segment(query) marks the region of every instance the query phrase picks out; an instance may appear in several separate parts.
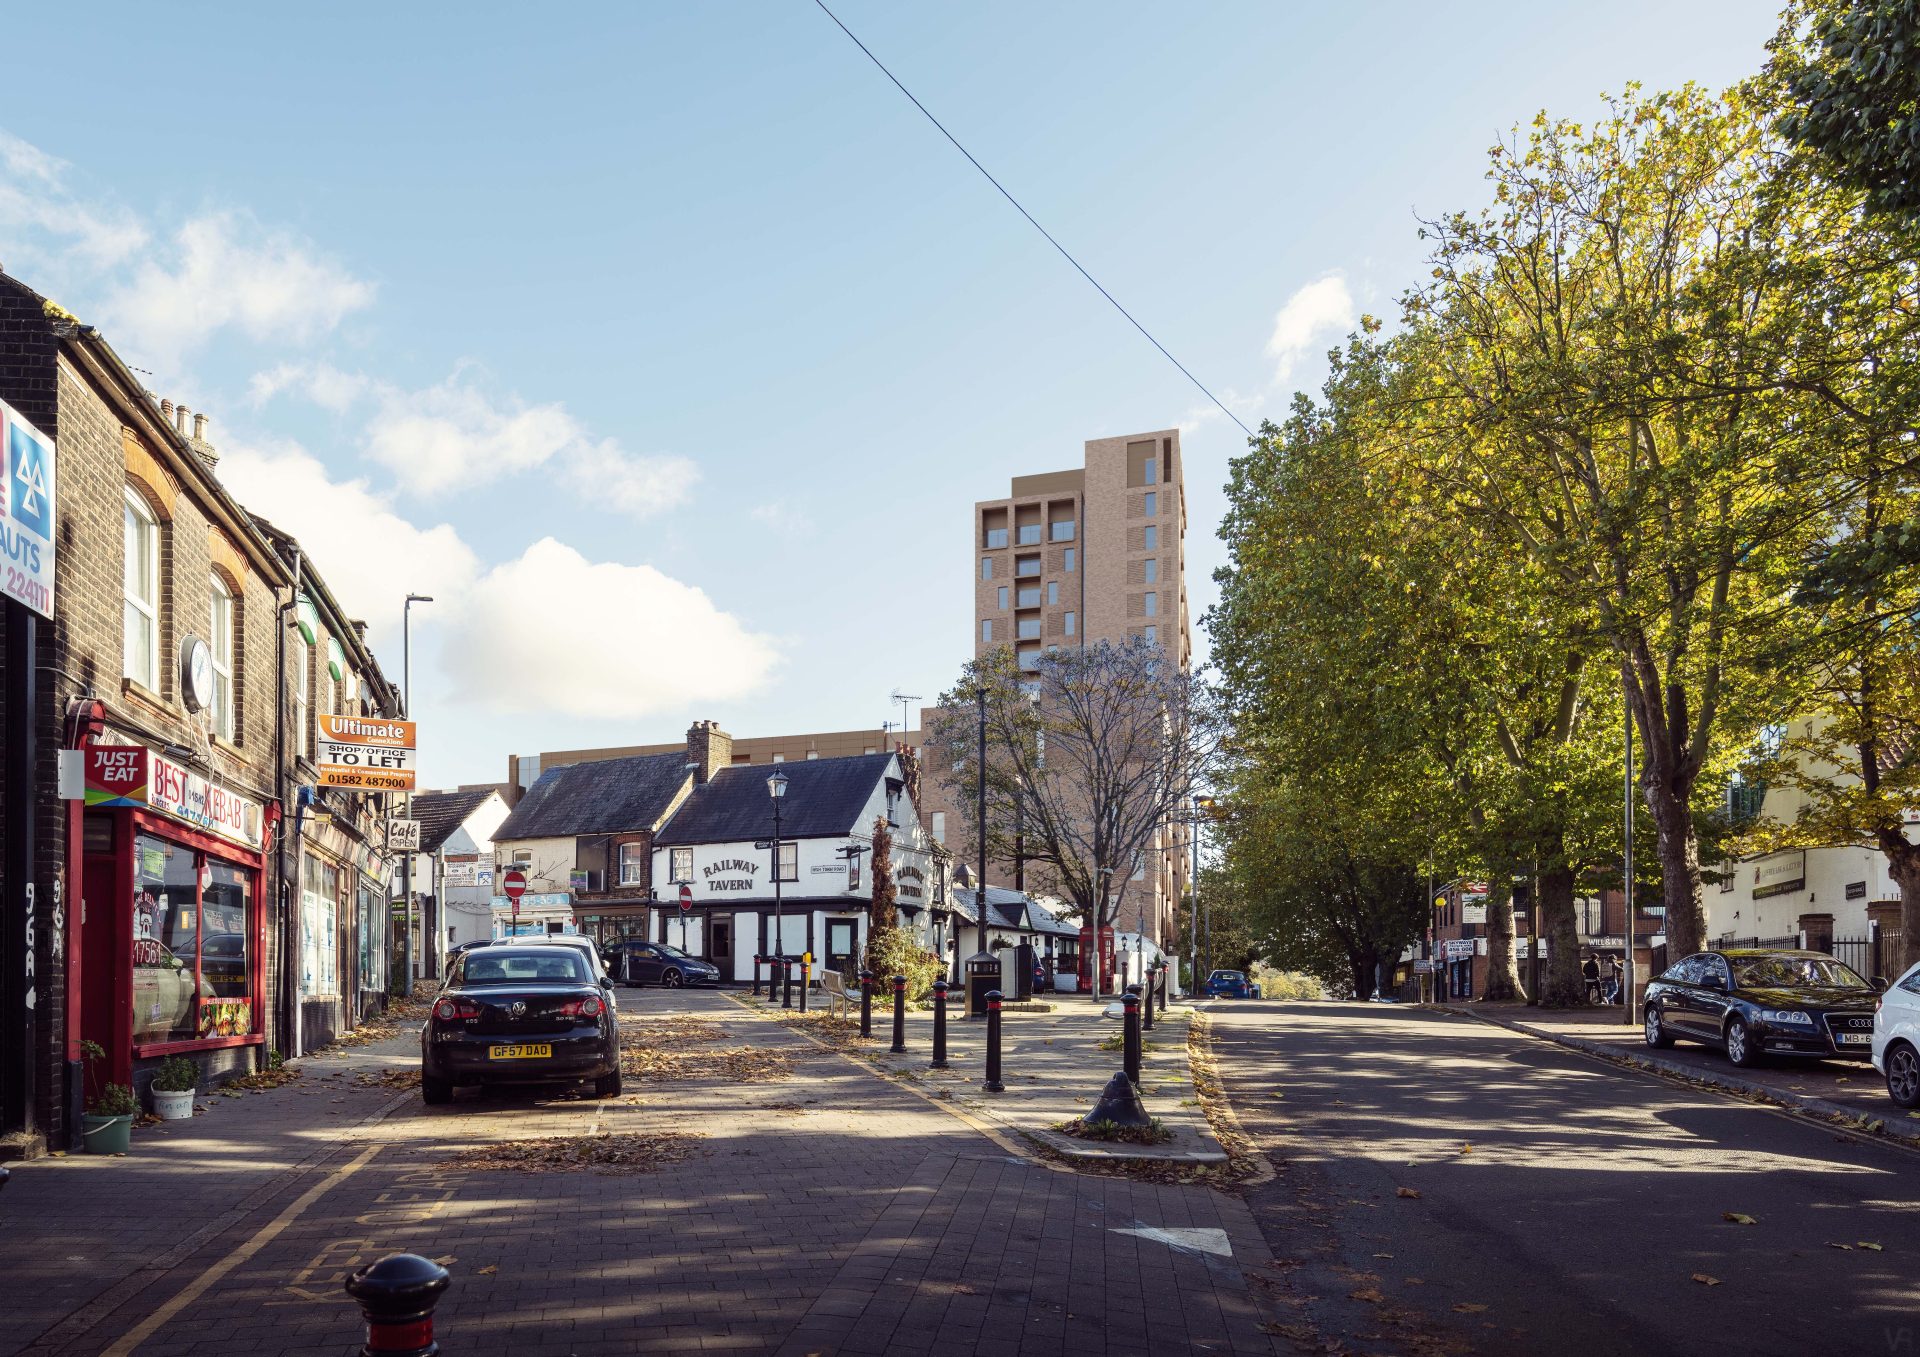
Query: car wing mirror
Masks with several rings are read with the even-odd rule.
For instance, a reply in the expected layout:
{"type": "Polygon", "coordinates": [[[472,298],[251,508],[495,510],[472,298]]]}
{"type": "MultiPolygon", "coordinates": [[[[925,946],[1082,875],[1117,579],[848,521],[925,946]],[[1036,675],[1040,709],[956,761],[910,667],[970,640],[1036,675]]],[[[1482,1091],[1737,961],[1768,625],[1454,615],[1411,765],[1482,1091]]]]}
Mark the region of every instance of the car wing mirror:
{"type": "Polygon", "coordinates": [[[1872,988],[1878,991],[1886,991],[1890,986],[1891,982],[1886,976],[1875,976],[1871,978],[1871,984],[1872,988]]]}

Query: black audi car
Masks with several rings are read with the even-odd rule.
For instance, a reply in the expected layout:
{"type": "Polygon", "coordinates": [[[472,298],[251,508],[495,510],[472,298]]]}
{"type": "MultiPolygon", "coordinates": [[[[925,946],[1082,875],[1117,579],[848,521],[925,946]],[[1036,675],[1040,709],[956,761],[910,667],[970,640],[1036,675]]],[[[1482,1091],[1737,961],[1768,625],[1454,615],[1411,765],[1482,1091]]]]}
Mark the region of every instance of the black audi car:
{"type": "Polygon", "coordinates": [[[1649,983],[1645,995],[1644,1040],[1649,1047],[1666,1048],[1677,1039],[1720,1045],[1735,1066],[1753,1066],[1769,1055],[1809,1058],[1870,1059],[1878,989],[1845,965],[1820,952],[1792,950],[1730,949],[1700,953],[1683,959],[1649,983]]]}
{"type": "Polygon", "coordinates": [[[422,1031],[422,1093],[428,1105],[449,1102],[456,1086],[593,1080],[598,1096],[613,1096],[621,1091],[618,1036],[613,1007],[580,949],[498,943],[459,955],[422,1031]]]}

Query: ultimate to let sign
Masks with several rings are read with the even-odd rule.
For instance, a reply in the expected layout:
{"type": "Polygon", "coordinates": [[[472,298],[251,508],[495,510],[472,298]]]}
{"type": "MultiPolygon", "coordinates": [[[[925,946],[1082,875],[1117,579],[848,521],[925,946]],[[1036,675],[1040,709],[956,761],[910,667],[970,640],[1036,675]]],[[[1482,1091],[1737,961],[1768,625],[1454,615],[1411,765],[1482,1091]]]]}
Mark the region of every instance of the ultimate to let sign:
{"type": "Polygon", "coordinates": [[[372,790],[413,790],[416,783],[415,758],[416,724],[410,721],[330,715],[318,715],[317,765],[320,785],[372,790]]]}

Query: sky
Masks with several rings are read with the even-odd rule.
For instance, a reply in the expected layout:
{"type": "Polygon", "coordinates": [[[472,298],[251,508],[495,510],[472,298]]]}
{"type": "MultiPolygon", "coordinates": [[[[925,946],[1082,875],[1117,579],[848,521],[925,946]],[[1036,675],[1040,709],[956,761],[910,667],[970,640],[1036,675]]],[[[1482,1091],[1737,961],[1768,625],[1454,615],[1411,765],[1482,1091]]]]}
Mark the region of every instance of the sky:
{"type": "MultiPolygon", "coordinates": [[[[693,719],[715,718],[738,736],[862,728],[900,719],[894,690],[934,700],[972,653],[971,507],[1018,475],[1079,465],[1085,439],[1179,425],[1187,464],[1190,594],[1197,618],[1212,603],[1228,466],[1246,439],[1033,231],[810,0],[742,0],[722,5],[30,6],[8,16],[8,97],[0,106],[0,265],[99,329],[157,393],[209,414],[223,479],[248,507],[297,535],[397,679],[403,598],[414,592],[411,673],[424,785],[504,780],[510,752],[678,740],[693,719]]],[[[1606,90],[1727,84],[1759,68],[1776,18],[1766,2],[1623,0],[1606,7],[1512,3],[914,4],[829,0],[842,20],[1178,359],[1252,427],[1324,377],[1324,355],[1365,311],[1391,318],[1398,295],[1424,275],[1418,219],[1482,204],[1487,147],[1540,110],[1591,120],[1606,90]]]]}

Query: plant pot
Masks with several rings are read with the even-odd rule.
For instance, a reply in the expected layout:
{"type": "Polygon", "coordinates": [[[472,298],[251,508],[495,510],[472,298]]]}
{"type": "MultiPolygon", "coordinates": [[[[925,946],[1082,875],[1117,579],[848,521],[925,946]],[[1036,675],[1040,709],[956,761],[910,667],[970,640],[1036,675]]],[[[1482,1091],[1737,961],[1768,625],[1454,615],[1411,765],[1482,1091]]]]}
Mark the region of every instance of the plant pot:
{"type": "Polygon", "coordinates": [[[196,1091],[191,1089],[177,1091],[153,1089],[152,1096],[155,1113],[163,1120],[180,1120],[190,1118],[193,1114],[193,1107],[196,1091]]]}
{"type": "Polygon", "coordinates": [[[86,1153],[105,1154],[126,1152],[129,1148],[133,1114],[107,1116],[83,1114],[83,1142],[86,1153]]]}

